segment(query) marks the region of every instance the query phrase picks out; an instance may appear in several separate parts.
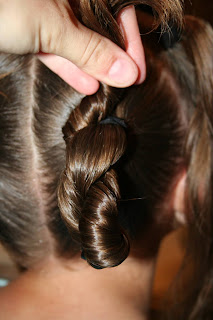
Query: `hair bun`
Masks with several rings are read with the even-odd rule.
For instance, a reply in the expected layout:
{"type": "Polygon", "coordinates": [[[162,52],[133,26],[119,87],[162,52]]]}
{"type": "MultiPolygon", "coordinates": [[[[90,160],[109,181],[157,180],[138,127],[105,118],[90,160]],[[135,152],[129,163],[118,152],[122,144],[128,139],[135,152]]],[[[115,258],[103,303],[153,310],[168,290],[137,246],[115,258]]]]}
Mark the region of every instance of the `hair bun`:
{"type": "Polygon", "coordinates": [[[122,125],[105,125],[99,124],[88,126],[75,133],[71,138],[67,140],[67,155],[66,168],[60,182],[58,193],[59,206],[62,216],[68,227],[74,240],[79,244],[79,248],[83,249],[86,258],[90,264],[100,267],[111,267],[120,264],[128,256],[129,250],[129,244],[127,236],[120,226],[118,220],[118,216],[117,201],[120,197],[117,175],[113,169],[113,165],[119,160],[124,153],[126,146],[126,134],[122,125]]]}
{"type": "Polygon", "coordinates": [[[90,189],[85,204],[85,209],[82,213],[82,217],[79,223],[79,229],[81,236],[82,248],[86,259],[91,266],[100,268],[113,267],[118,265],[127,258],[129,251],[129,242],[127,236],[120,226],[118,222],[117,197],[119,197],[117,183],[114,183],[114,189],[112,183],[110,188],[106,185],[116,176],[114,170],[110,170],[105,174],[104,181],[97,181],[90,189]]]}

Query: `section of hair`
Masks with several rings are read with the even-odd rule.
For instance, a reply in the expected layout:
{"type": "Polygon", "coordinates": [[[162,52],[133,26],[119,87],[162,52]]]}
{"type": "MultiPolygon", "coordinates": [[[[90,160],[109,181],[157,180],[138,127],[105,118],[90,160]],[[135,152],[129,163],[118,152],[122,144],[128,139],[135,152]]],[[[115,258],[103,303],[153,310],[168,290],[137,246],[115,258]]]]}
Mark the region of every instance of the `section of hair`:
{"type": "Polygon", "coordinates": [[[61,80],[55,76],[33,56],[20,56],[0,54],[0,72],[2,76],[0,80],[0,138],[1,142],[0,149],[0,222],[1,228],[0,237],[2,242],[9,250],[17,264],[23,268],[27,268],[40,261],[50,254],[55,254],[55,247],[58,241],[57,234],[60,240],[60,251],[70,243],[66,228],[61,220],[56,199],[56,191],[58,180],[65,162],[65,146],[61,130],[76,99],[73,90],[61,80]],[[52,228],[54,229],[54,236],[50,233],[52,228]],[[57,220],[57,228],[52,227],[56,225],[57,220]]]}
{"type": "Polygon", "coordinates": [[[213,169],[213,143],[212,139],[213,111],[213,31],[210,25],[201,20],[191,17],[186,17],[186,30],[182,36],[182,40],[180,46],[183,46],[185,55],[193,67],[185,69],[191,72],[184,71],[184,66],[176,65],[178,51],[170,50],[170,61],[174,69],[179,71],[177,72],[182,86],[182,94],[185,94],[189,102],[189,127],[186,139],[185,152],[185,156],[187,167],[187,179],[186,202],[188,225],[188,248],[185,264],[185,269],[190,264],[190,279],[187,285],[188,289],[178,297],[178,292],[175,290],[176,302],[172,314],[171,319],[188,319],[192,320],[205,319],[212,319],[212,313],[213,286],[212,286],[213,250],[212,236],[213,234],[212,213],[213,204],[212,199],[213,177],[212,171],[213,169]]]}
{"type": "Polygon", "coordinates": [[[97,125],[90,125],[80,130],[75,135],[67,137],[67,159],[66,168],[59,187],[59,202],[61,211],[68,226],[71,230],[71,234],[78,239],[79,233],[82,248],[88,261],[95,265],[104,266],[113,266],[126,258],[128,254],[128,246],[126,238],[118,224],[117,218],[117,199],[119,196],[119,189],[117,184],[116,177],[111,168],[119,159],[122,155],[125,149],[126,135],[123,128],[120,125],[101,124],[97,125]],[[106,262],[107,256],[111,257],[115,263],[110,261],[106,262]],[[121,255],[125,252],[125,256],[121,255]],[[117,239],[117,246],[115,245],[117,239]],[[105,258],[103,259],[105,251],[105,258]]]}
{"type": "Polygon", "coordinates": [[[153,0],[91,0],[93,1],[80,0],[79,5],[78,12],[76,9],[76,13],[85,25],[89,27],[95,31],[102,34],[110,39],[116,43],[118,38],[120,39],[120,43],[122,43],[122,37],[119,29],[115,19],[121,10],[125,7],[131,5],[144,7],[149,7],[151,10],[155,18],[152,25],[153,29],[157,28],[160,24],[162,26],[162,30],[168,30],[169,28],[168,23],[169,21],[176,24],[180,29],[183,23],[182,4],[182,0],[161,0],[157,1],[153,0]]]}
{"type": "Polygon", "coordinates": [[[49,249],[47,238],[47,230],[38,211],[43,210],[43,200],[39,197],[40,189],[37,183],[37,177],[34,170],[37,160],[35,156],[35,151],[33,143],[33,134],[32,109],[35,107],[33,98],[31,94],[27,94],[27,91],[31,93],[33,84],[32,70],[34,67],[31,59],[22,57],[9,56],[1,54],[1,72],[4,76],[1,80],[1,93],[0,97],[1,113],[0,111],[1,125],[0,130],[1,142],[0,150],[1,156],[0,160],[1,182],[0,202],[1,208],[1,240],[4,244],[9,246],[11,250],[14,254],[18,263],[22,260],[24,260],[23,266],[28,265],[29,261],[39,259],[41,252],[49,249]],[[25,87],[26,92],[22,93],[22,87],[25,87]],[[37,195],[33,197],[33,192],[37,195]],[[26,195],[30,196],[27,199],[26,195]],[[30,228],[32,232],[29,232],[30,228]]]}
{"type": "MultiPolygon", "coordinates": [[[[117,105],[123,94],[124,90],[101,86],[98,92],[92,97],[86,97],[78,107],[72,112],[64,130],[67,149],[67,158],[66,167],[59,186],[59,205],[62,216],[76,241],[83,250],[86,258],[91,265],[96,265],[100,267],[109,267],[117,265],[123,261],[127,256],[129,251],[129,245],[127,235],[123,232],[119,226],[117,211],[117,204],[119,192],[118,188],[112,193],[113,189],[107,181],[107,173],[122,156],[125,150],[123,147],[125,135],[123,128],[118,125],[110,125],[100,126],[99,122],[109,115],[112,115],[117,105]],[[111,202],[111,206],[104,206],[106,199],[111,202]],[[104,180],[104,191],[100,189],[100,182],[102,185],[104,180]],[[94,203],[92,203],[91,193],[94,198],[94,203]],[[99,203],[97,197],[96,192],[99,194],[99,203]],[[105,207],[111,210],[108,213],[105,207]],[[91,200],[88,202],[87,196],[91,200]],[[103,207],[104,211],[99,209],[103,207]],[[115,241],[117,238],[117,247],[115,241]],[[116,135],[113,134],[117,131],[116,135]]],[[[82,18],[84,24],[94,30],[107,37],[123,48],[124,48],[124,42],[117,23],[115,19],[115,13],[120,11],[125,5],[136,4],[136,2],[123,1],[80,1],[79,14],[82,18]]],[[[164,9],[162,4],[160,7],[154,6],[163,21],[163,15],[164,9]]],[[[117,185],[116,176],[112,175],[110,180],[113,185],[117,185]]],[[[138,2],[138,4],[150,4],[149,1],[145,2],[138,2]]]]}
{"type": "MultiPolygon", "coordinates": [[[[1,196],[0,209],[1,239],[13,256],[19,266],[29,268],[50,254],[63,256],[70,256],[74,251],[83,247],[88,261],[104,267],[116,265],[122,261],[128,255],[129,247],[129,231],[123,228],[118,213],[117,202],[121,197],[117,181],[117,165],[126,148],[126,138],[128,133],[120,126],[99,124],[100,120],[115,113],[117,108],[129,89],[121,90],[102,85],[98,93],[91,97],[87,97],[82,100],[82,96],[76,93],[67,85],[32,56],[21,57],[2,54],[0,63],[1,123],[1,196]],[[82,193],[79,197],[79,210],[75,218],[75,231],[70,236],[67,228],[61,218],[57,205],[56,189],[60,174],[65,166],[65,146],[61,129],[69,118],[64,131],[66,137],[67,151],[67,159],[71,158],[74,165],[75,177],[78,181],[78,187],[82,193]],[[75,160],[72,156],[72,148],[75,144],[77,150],[81,144],[82,134],[92,141],[90,151],[87,145],[88,159],[81,150],[82,157],[87,163],[88,177],[84,180],[85,170],[77,171],[75,160]],[[99,237],[97,249],[93,244],[95,233],[86,234],[89,227],[92,231],[94,227],[99,237]],[[110,135],[114,136],[114,140],[110,142],[110,152],[107,147],[110,135]],[[91,213],[88,218],[86,206],[90,207],[91,213]],[[98,171],[94,174],[93,169],[98,162],[98,171]],[[96,204],[94,208],[91,199],[96,197],[96,204]],[[71,110],[77,106],[76,110],[69,116],[71,110]],[[90,237],[90,245],[85,237],[90,237]],[[97,146],[93,143],[98,139],[97,146]],[[98,157],[93,155],[97,152],[98,157]],[[99,211],[101,216],[96,215],[99,211]],[[84,184],[80,185],[83,180],[84,184]]],[[[173,17],[177,22],[181,23],[181,6],[179,1],[148,1],[81,1],[77,13],[85,25],[108,37],[120,46],[124,48],[124,42],[116,21],[116,16],[124,6],[132,4],[142,4],[152,7],[160,24],[161,20],[165,24],[173,17]]],[[[74,213],[64,214],[62,209],[62,214],[69,228],[70,221],[66,218],[74,213]]],[[[63,208],[69,207],[70,198],[66,198],[66,206],[62,203],[63,208]]],[[[132,109],[127,100],[122,107],[132,109]]],[[[140,93],[136,87],[132,94],[137,92],[139,100],[140,93]]],[[[70,183],[64,181],[63,188],[70,183]]]]}

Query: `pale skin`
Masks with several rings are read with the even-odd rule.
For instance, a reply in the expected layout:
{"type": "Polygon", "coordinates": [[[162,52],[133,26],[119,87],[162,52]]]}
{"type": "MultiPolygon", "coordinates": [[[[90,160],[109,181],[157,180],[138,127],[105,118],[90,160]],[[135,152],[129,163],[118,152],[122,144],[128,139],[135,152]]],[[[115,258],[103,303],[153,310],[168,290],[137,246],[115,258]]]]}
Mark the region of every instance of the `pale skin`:
{"type": "Polygon", "coordinates": [[[118,21],[125,38],[126,52],[121,49],[109,40],[85,27],[78,21],[74,15],[68,0],[0,0],[0,28],[1,32],[0,41],[0,51],[17,54],[37,53],[42,52],[46,54],[39,54],[39,59],[64,80],[80,92],[84,94],[93,94],[99,89],[99,80],[111,86],[120,87],[126,87],[136,83],[141,83],[145,78],[146,69],[145,64],[144,52],[140,37],[135,11],[134,7],[131,6],[124,9],[118,17],[118,21]]]}
{"type": "Polygon", "coordinates": [[[110,319],[115,320],[147,320],[150,302],[152,283],[155,266],[155,257],[147,261],[130,257],[118,267],[100,270],[94,269],[78,256],[77,257],[67,261],[60,260],[59,258],[49,257],[39,265],[20,276],[7,287],[0,289],[0,316],[5,320],[11,320],[15,318],[17,320],[40,320],[59,319],[68,320],[72,319],[85,320],[106,320],[110,319]]]}

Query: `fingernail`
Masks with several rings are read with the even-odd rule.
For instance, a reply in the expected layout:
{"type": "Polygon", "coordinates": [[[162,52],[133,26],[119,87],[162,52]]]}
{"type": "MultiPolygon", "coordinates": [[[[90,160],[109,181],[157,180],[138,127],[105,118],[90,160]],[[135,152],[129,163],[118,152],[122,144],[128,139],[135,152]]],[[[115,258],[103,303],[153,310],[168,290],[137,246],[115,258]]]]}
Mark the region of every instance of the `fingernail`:
{"type": "Polygon", "coordinates": [[[123,59],[117,59],[112,65],[108,74],[110,79],[111,80],[115,82],[116,84],[121,85],[130,85],[134,83],[136,81],[138,74],[136,67],[134,69],[134,66],[129,62],[123,59]]]}
{"type": "Polygon", "coordinates": [[[142,72],[140,69],[139,74],[139,75],[135,83],[133,84],[137,85],[141,84],[145,81],[146,77],[146,67],[142,69],[142,72]]]}

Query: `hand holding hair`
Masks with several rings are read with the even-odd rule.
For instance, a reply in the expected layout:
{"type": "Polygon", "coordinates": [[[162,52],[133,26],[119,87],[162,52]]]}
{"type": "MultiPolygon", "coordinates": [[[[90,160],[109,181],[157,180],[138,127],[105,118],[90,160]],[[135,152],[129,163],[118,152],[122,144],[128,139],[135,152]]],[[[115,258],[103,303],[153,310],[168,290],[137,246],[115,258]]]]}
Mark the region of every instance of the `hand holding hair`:
{"type": "Polygon", "coordinates": [[[123,10],[119,17],[119,22],[125,36],[126,53],[110,40],[82,25],[76,18],[70,5],[68,0],[7,0],[9,1],[0,0],[0,28],[1,32],[0,41],[0,50],[3,52],[19,54],[36,53],[42,52],[46,54],[39,54],[40,60],[69,84],[79,91],[85,94],[94,94],[98,89],[99,85],[98,81],[102,81],[112,86],[119,87],[124,87],[129,86],[137,81],[142,82],[145,77],[145,63],[143,47],[141,43],[134,7],[128,7],[123,10]]]}

